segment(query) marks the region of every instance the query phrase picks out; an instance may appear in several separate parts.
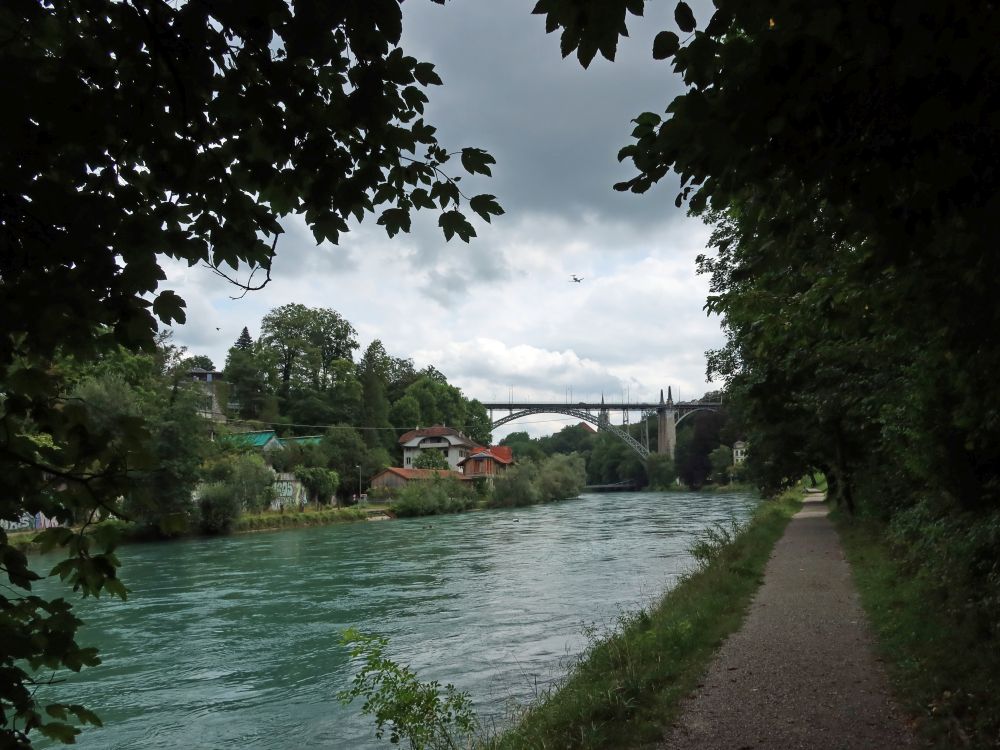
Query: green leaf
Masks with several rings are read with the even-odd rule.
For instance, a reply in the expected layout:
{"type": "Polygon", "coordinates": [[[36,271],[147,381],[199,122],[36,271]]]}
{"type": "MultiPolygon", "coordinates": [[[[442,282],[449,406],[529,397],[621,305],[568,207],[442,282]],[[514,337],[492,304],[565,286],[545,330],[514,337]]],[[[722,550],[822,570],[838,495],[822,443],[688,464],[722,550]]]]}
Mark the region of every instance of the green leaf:
{"type": "Polygon", "coordinates": [[[184,300],[171,290],[166,290],[157,295],[152,304],[153,313],[164,323],[169,325],[175,322],[182,324],[187,320],[184,312],[185,304],[184,300]]]}
{"type": "Polygon", "coordinates": [[[481,194],[472,197],[469,202],[469,207],[489,224],[491,221],[491,215],[503,215],[504,211],[493,195],[485,194],[481,194]]]}
{"type": "Polygon", "coordinates": [[[371,14],[373,21],[391,44],[398,44],[402,33],[402,15],[399,3],[394,0],[367,0],[365,5],[367,12],[371,14]]]}
{"type": "Polygon", "coordinates": [[[433,85],[442,85],[442,80],[435,71],[432,63],[422,62],[414,65],[414,76],[419,83],[424,86],[433,85]]]}
{"type": "Polygon", "coordinates": [[[414,206],[418,209],[425,208],[432,209],[436,207],[427,190],[420,188],[411,191],[410,198],[414,206]]]}
{"type": "Polygon", "coordinates": [[[49,738],[65,744],[74,744],[75,738],[81,731],[69,725],[57,722],[51,722],[38,727],[38,731],[43,735],[49,738]]]}
{"type": "Polygon", "coordinates": [[[661,60],[666,59],[675,55],[679,49],[680,45],[679,39],[677,35],[670,31],[662,31],[654,37],[653,50],[653,55],[654,59],[661,60]]]}
{"type": "Polygon", "coordinates": [[[652,128],[659,124],[661,120],[660,116],[651,112],[643,112],[632,121],[643,127],[652,128]]]}
{"type": "Polygon", "coordinates": [[[678,26],[683,32],[688,33],[694,31],[696,27],[696,20],[690,6],[682,0],[675,6],[675,20],[678,26]]]}
{"type": "Polygon", "coordinates": [[[108,592],[124,601],[127,600],[127,589],[121,580],[117,578],[107,578],[104,583],[104,587],[108,592]]]}
{"type": "Polygon", "coordinates": [[[44,530],[35,536],[33,541],[38,544],[42,553],[48,552],[57,547],[65,546],[75,534],[74,530],[64,527],[53,527],[44,530]]]}
{"type": "Polygon", "coordinates": [[[489,153],[482,149],[476,148],[463,148],[461,151],[461,160],[463,167],[468,173],[473,174],[480,173],[489,176],[491,175],[490,164],[496,164],[495,160],[489,153]]]}
{"type": "Polygon", "coordinates": [[[378,219],[377,224],[384,226],[389,237],[393,237],[400,231],[409,232],[411,227],[411,221],[409,211],[403,208],[396,207],[384,210],[378,219]]]}
{"type": "Polygon", "coordinates": [[[476,236],[476,232],[465,216],[459,211],[453,210],[442,213],[439,219],[439,225],[443,230],[446,240],[450,240],[456,233],[464,242],[469,242],[470,238],[476,236]]]}

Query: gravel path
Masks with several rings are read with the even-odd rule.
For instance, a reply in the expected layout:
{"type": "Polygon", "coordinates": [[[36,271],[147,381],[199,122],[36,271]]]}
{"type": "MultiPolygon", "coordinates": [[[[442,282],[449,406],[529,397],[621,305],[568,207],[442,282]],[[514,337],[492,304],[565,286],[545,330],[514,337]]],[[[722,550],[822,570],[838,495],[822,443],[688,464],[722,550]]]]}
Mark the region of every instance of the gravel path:
{"type": "Polygon", "coordinates": [[[891,698],[883,669],[872,654],[872,638],[834,528],[819,497],[807,500],[777,544],[766,568],[764,582],[753,602],[742,628],[724,644],[697,691],[683,705],[680,719],[661,746],[662,750],[739,750],[753,748],[863,749],[908,748],[917,746],[891,698]]]}

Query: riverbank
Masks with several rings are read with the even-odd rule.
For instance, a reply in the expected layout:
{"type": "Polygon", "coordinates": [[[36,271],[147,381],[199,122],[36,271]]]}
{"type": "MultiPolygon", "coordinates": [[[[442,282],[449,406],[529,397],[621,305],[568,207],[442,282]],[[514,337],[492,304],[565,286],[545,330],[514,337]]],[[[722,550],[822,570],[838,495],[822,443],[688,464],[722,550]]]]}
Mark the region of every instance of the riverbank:
{"type": "MultiPolygon", "coordinates": [[[[975,596],[948,567],[955,565],[955,559],[943,559],[938,552],[924,551],[923,561],[917,565],[903,545],[895,544],[889,526],[869,518],[853,519],[837,514],[838,527],[863,606],[873,624],[877,639],[877,650],[887,666],[890,680],[903,707],[913,718],[918,735],[928,747],[944,749],[958,747],[983,750],[1000,747],[1000,649],[988,623],[981,622],[971,604],[975,596]]],[[[940,524],[928,531],[950,539],[956,550],[967,550],[972,546],[940,524]]]]}
{"type": "MultiPolygon", "coordinates": [[[[137,543],[155,541],[167,541],[207,537],[221,537],[263,531],[311,527],[382,519],[388,517],[389,507],[378,503],[361,507],[357,506],[282,512],[271,511],[239,516],[228,534],[210,535],[194,531],[165,538],[158,536],[149,529],[130,522],[118,520],[101,522],[94,527],[114,525],[118,531],[120,543],[137,543]]],[[[37,551],[38,547],[33,540],[42,530],[8,531],[8,543],[21,552],[37,551]]]]}
{"type": "Polygon", "coordinates": [[[760,504],[750,521],[743,527],[717,525],[691,550],[699,565],[651,609],[621,615],[611,632],[592,635],[590,645],[563,683],[525,710],[514,728],[485,743],[490,750],[520,750],[529,748],[565,746],[566,738],[573,737],[573,747],[593,749],[639,745],[658,741],[677,714],[682,699],[690,693],[724,639],[737,630],[757,589],[772,549],[801,503],[801,490],[760,504]]]}
{"type": "MultiPolygon", "coordinates": [[[[383,748],[359,705],[341,706],[333,697],[351,685],[357,666],[336,641],[348,626],[390,638],[389,656],[429,681],[453,682],[470,694],[486,722],[501,722],[509,705],[528,705],[540,690],[565,676],[568,663],[587,648],[581,622],[609,623],[619,611],[647,606],[671,582],[695,564],[688,551],[705,530],[734,517],[745,521],[758,503],[752,495],[620,493],[549,504],[382,523],[357,523],[122,547],[121,579],[130,589],[128,601],[89,598],[75,603],[86,645],[98,648],[104,665],[65,675],[66,681],[45,690],[56,700],[84,704],[100,715],[105,727],[85,729],[75,748],[147,747],[154,736],[163,747],[237,747],[251,744],[262,750],[285,750],[290,747],[383,748]]],[[[66,595],[65,585],[51,579],[37,583],[40,595],[66,595]]],[[[41,570],[55,555],[38,559],[41,570]]]]}
{"type": "Polygon", "coordinates": [[[858,601],[858,594],[835,527],[830,521],[823,493],[810,493],[776,545],[764,571],[764,581],[738,631],[728,638],[699,682],[698,689],[684,701],[680,717],[659,746],[659,750],[701,750],[705,748],[809,748],[813,750],[867,750],[871,748],[914,749],[916,741],[891,693],[885,670],[875,655],[871,628],[858,601]]]}

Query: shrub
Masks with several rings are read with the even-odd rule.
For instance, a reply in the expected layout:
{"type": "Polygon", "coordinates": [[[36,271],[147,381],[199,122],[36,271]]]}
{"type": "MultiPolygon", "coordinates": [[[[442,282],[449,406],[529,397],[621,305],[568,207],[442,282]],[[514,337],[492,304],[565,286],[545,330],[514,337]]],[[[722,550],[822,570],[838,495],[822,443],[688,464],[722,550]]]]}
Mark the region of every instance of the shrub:
{"type": "Polygon", "coordinates": [[[273,471],[260,456],[248,453],[226,455],[208,464],[202,471],[203,479],[209,483],[225,483],[238,501],[241,508],[248,512],[257,512],[267,507],[273,498],[273,484],[275,476],[273,471]]]}
{"type": "Polygon", "coordinates": [[[455,478],[439,476],[429,480],[413,481],[400,489],[397,499],[392,504],[392,511],[399,517],[421,516],[460,512],[470,508],[474,502],[474,491],[455,478]]]}
{"type": "Polygon", "coordinates": [[[295,470],[295,475],[305,488],[311,501],[327,505],[340,482],[340,477],[336,471],[317,467],[300,467],[295,470]]]}
{"type": "Polygon", "coordinates": [[[507,470],[502,478],[495,481],[493,497],[489,504],[494,507],[517,507],[539,503],[543,499],[536,482],[538,471],[538,465],[531,461],[525,461],[507,470]]]}
{"type": "Polygon", "coordinates": [[[503,477],[495,482],[492,499],[489,504],[494,507],[516,507],[565,499],[578,496],[585,484],[586,471],[583,458],[577,454],[557,454],[543,460],[540,464],[528,461],[519,464],[507,470],[503,477]]]}
{"type": "Polygon", "coordinates": [[[677,474],[673,459],[669,455],[661,454],[650,454],[647,460],[647,474],[650,488],[654,490],[669,490],[675,488],[677,483],[677,474]]]}
{"type": "Polygon", "coordinates": [[[225,534],[231,531],[240,511],[240,502],[232,487],[225,483],[217,482],[203,486],[199,492],[198,505],[200,512],[200,527],[203,532],[209,534],[225,534]]]}
{"type": "Polygon", "coordinates": [[[537,479],[538,490],[543,502],[566,499],[578,496],[584,487],[586,474],[585,464],[582,456],[575,454],[557,454],[545,459],[541,465],[537,479]]]}

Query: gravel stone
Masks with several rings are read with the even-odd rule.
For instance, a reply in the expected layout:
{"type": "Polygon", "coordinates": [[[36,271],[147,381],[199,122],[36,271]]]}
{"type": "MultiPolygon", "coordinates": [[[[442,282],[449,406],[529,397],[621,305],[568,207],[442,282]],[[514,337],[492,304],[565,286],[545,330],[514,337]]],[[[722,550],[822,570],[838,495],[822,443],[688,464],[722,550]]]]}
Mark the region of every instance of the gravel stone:
{"type": "Polygon", "coordinates": [[[678,723],[670,731],[660,750],[739,750],[755,748],[800,748],[812,750],[894,749],[916,747],[916,742],[892,698],[882,666],[874,655],[871,633],[837,535],[820,497],[808,498],[775,547],[765,571],[764,582],[752,603],[743,627],[724,644],[695,693],[684,701],[678,723]]]}

